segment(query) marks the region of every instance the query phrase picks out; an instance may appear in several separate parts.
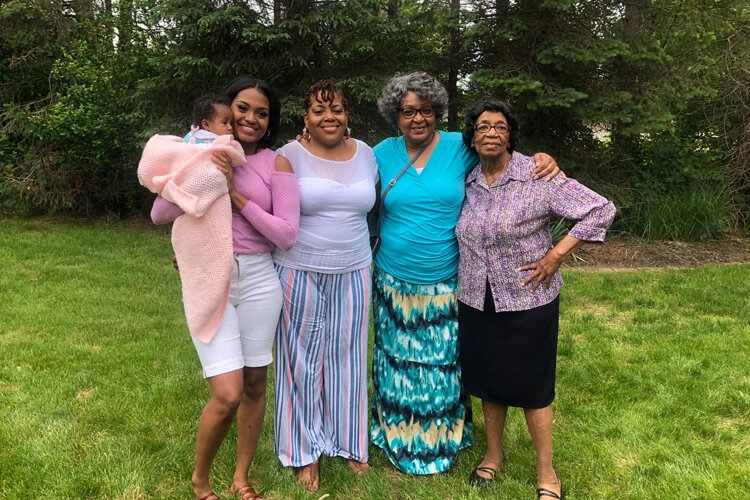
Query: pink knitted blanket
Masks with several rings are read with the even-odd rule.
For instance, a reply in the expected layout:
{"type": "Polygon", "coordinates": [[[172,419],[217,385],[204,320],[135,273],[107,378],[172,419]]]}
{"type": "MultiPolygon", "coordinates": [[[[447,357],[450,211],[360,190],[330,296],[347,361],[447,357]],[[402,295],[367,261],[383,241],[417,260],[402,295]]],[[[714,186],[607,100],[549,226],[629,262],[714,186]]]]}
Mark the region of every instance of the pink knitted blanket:
{"type": "Polygon", "coordinates": [[[204,343],[210,342],[220,325],[227,303],[233,262],[231,201],[228,194],[226,177],[218,170],[211,159],[216,150],[228,154],[234,166],[243,165],[246,160],[241,146],[228,135],[220,136],[206,149],[200,149],[194,145],[183,143],[181,138],[173,136],[154,135],[146,144],[138,169],[138,177],[141,185],[180,207],[185,213],[175,220],[172,230],[172,243],[179,267],[186,318],[190,333],[204,343]]]}

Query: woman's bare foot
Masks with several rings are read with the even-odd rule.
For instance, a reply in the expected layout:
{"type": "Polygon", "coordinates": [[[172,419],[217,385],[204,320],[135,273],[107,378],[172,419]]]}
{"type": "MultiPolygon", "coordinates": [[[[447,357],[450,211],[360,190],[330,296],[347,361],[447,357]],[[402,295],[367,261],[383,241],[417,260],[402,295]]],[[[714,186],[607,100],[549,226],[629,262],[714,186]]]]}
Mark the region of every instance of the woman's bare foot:
{"type": "Polygon", "coordinates": [[[347,466],[357,475],[362,475],[368,473],[372,468],[366,463],[358,461],[354,459],[345,459],[347,466]]]}
{"type": "Polygon", "coordinates": [[[229,493],[233,495],[237,494],[240,500],[263,500],[263,497],[254,490],[247,482],[243,484],[234,484],[228,489],[229,493]]]}
{"type": "Polygon", "coordinates": [[[297,481],[309,491],[314,492],[318,490],[319,484],[319,460],[299,468],[296,473],[297,481]]]}

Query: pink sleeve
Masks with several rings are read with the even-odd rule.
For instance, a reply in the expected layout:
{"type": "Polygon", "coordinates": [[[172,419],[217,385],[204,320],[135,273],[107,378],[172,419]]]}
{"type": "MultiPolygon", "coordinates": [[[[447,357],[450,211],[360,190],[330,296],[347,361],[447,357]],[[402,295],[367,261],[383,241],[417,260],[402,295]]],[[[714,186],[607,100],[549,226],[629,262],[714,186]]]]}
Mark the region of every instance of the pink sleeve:
{"type": "Polygon", "coordinates": [[[284,250],[289,250],[295,243],[299,224],[300,208],[299,194],[296,175],[289,172],[273,172],[270,178],[270,184],[273,213],[268,213],[250,199],[240,213],[252,224],[252,226],[276,246],[284,250]]]}
{"type": "Polygon", "coordinates": [[[178,217],[184,213],[180,207],[168,201],[161,196],[157,196],[152,206],[151,215],[152,222],[157,225],[167,224],[173,222],[178,217]]]}

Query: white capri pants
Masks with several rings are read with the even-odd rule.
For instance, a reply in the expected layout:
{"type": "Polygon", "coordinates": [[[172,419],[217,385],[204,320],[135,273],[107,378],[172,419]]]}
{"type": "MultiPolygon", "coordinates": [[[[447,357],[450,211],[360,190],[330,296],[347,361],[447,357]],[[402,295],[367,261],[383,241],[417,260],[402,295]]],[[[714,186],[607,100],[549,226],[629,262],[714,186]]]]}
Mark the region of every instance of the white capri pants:
{"type": "Polygon", "coordinates": [[[192,338],[202,366],[204,377],[208,378],[245,367],[261,367],[269,365],[273,358],[272,353],[275,331],[279,320],[282,303],[282,293],[278,275],[274,268],[270,252],[259,254],[234,254],[234,262],[228,302],[221,324],[216,334],[209,343],[205,343],[192,336],[192,338]]]}

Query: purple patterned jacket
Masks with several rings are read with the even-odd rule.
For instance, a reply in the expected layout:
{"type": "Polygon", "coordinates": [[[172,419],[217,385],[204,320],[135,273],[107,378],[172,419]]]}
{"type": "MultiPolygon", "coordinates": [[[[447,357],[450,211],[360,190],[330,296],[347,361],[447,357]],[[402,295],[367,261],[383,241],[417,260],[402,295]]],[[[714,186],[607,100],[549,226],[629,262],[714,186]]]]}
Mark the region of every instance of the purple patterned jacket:
{"type": "Polygon", "coordinates": [[[529,285],[522,288],[521,284],[530,271],[516,271],[518,267],[540,260],[552,246],[548,223],[553,215],[578,221],[568,234],[581,240],[602,242],[615,214],[615,207],[611,202],[574,180],[558,176],[549,181],[532,179],[533,159],[514,151],[508,170],[488,188],[479,164],[470,172],[466,181],[466,197],[456,231],[460,254],[458,278],[458,300],[474,308],[483,311],[486,282],[490,284],[496,311],[512,311],[527,310],[549,303],[558,295],[563,283],[560,270],[554,275],[549,290],[543,284],[532,294],[529,285]]]}

